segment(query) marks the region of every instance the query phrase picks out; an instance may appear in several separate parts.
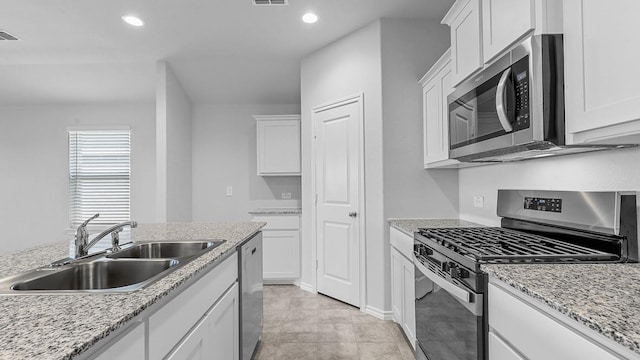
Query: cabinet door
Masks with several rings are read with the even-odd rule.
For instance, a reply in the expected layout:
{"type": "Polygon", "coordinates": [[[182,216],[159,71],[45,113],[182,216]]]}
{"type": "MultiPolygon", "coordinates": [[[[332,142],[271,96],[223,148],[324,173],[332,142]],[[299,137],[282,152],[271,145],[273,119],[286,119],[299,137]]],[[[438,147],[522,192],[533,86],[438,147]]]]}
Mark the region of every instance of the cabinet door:
{"type": "Polygon", "coordinates": [[[391,286],[392,292],[391,296],[393,317],[395,322],[402,325],[403,319],[403,304],[404,306],[403,297],[403,273],[402,256],[395,248],[391,247],[391,286]]]}
{"type": "Polygon", "coordinates": [[[495,334],[492,332],[488,332],[488,347],[489,359],[491,360],[495,359],[500,360],[525,360],[514,350],[495,334]]]}
{"type": "Polygon", "coordinates": [[[451,29],[452,73],[452,78],[454,86],[458,84],[477,70],[483,66],[482,45],[481,30],[482,32],[481,19],[481,7],[480,0],[469,0],[455,15],[449,24],[451,29]]]}
{"type": "Polygon", "coordinates": [[[535,19],[534,15],[535,7],[534,0],[482,0],[482,39],[484,62],[488,62],[535,27],[535,19]]]}
{"type": "MultiPolygon", "coordinates": [[[[640,49],[637,36],[640,32],[640,23],[637,16],[640,12],[640,1],[634,0],[603,1],[585,0],[563,0],[564,34],[566,125],[568,133],[580,132],[640,119],[640,89],[637,85],[640,81],[640,72],[634,70],[640,62],[640,49]]],[[[635,127],[636,131],[640,130],[640,125],[635,127]]]]}
{"type": "Polygon", "coordinates": [[[262,176],[287,175],[301,175],[301,153],[300,116],[273,116],[269,117],[265,116],[260,117],[256,115],[257,123],[257,157],[258,175],[262,176]]]}
{"type": "Polygon", "coordinates": [[[218,303],[214,307],[209,314],[210,331],[207,340],[207,345],[208,353],[206,358],[214,360],[239,360],[239,335],[240,331],[239,316],[239,302],[238,287],[237,282],[218,303]]]}
{"type": "Polygon", "coordinates": [[[111,345],[99,355],[94,358],[96,360],[120,360],[141,359],[145,359],[145,324],[139,324],[133,329],[120,337],[120,339],[111,345]]]}
{"type": "Polygon", "coordinates": [[[299,230],[263,230],[263,279],[267,281],[291,283],[300,278],[300,237],[299,230]]]}
{"type": "Polygon", "coordinates": [[[402,256],[403,264],[402,268],[403,272],[403,318],[402,327],[409,342],[415,347],[416,320],[415,315],[415,267],[412,261],[402,256]]]}
{"type": "Polygon", "coordinates": [[[423,84],[423,123],[424,155],[424,168],[434,168],[458,164],[458,161],[449,159],[449,132],[448,109],[447,97],[453,90],[451,83],[452,72],[451,67],[451,57],[449,50],[443,56],[425,76],[423,84]]]}
{"type": "Polygon", "coordinates": [[[236,282],[220,299],[193,329],[188,334],[179,344],[166,359],[169,360],[203,360],[207,359],[218,360],[239,360],[239,322],[238,285],[236,282]]]}

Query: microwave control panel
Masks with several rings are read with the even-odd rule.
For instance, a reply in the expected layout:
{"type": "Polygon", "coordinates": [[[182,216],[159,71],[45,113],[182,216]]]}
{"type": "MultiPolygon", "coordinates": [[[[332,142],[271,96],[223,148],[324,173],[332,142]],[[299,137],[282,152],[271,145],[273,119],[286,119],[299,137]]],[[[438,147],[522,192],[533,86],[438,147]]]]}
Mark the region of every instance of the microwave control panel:
{"type": "Polygon", "coordinates": [[[529,56],[527,56],[512,65],[512,76],[515,95],[515,121],[513,124],[514,130],[519,130],[529,128],[530,124],[530,111],[529,100],[530,84],[529,77],[530,79],[529,66],[529,56]]]}

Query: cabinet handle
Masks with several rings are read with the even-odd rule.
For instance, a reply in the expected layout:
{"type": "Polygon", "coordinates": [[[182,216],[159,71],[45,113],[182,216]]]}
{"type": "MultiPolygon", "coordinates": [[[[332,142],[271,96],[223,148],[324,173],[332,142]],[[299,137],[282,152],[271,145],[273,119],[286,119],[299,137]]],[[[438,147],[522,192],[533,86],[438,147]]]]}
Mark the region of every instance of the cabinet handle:
{"type": "Polygon", "coordinates": [[[348,216],[349,214],[349,218],[350,217],[354,218],[357,217],[357,212],[349,212],[348,216]]]}

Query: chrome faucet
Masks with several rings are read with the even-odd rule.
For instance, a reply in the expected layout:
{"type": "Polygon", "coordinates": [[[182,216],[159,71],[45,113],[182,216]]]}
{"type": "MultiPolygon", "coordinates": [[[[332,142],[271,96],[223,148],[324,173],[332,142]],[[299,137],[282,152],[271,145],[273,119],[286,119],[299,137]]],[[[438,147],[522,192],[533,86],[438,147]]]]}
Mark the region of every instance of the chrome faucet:
{"type": "Polygon", "coordinates": [[[89,235],[86,227],[90,221],[100,216],[98,213],[85,221],[78,227],[75,237],[75,258],[87,255],[89,249],[93,247],[96,243],[109,234],[112,234],[112,250],[119,250],[119,237],[118,233],[122,230],[124,226],[129,226],[133,228],[137,227],[137,221],[129,221],[116,224],[106,229],[94,237],[94,239],[89,242],[89,235]]]}

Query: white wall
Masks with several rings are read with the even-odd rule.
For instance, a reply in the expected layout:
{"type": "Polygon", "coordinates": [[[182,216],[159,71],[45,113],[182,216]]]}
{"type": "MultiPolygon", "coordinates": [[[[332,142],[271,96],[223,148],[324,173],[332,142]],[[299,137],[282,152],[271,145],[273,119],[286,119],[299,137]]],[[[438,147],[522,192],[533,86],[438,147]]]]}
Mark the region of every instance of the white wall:
{"type": "Polygon", "coordinates": [[[257,176],[256,133],[256,123],[253,115],[300,114],[300,105],[295,105],[198,105],[194,106],[193,127],[193,220],[199,222],[246,221],[250,219],[248,211],[261,207],[299,206],[301,194],[300,176],[280,177],[265,177],[257,176]],[[292,193],[292,199],[288,201],[279,200],[283,192],[292,193]],[[230,197],[226,196],[226,186],[232,186],[234,194],[230,197]]]}
{"type": "Polygon", "coordinates": [[[621,190],[640,191],[640,149],[634,148],[564,156],[555,158],[537,159],[514,163],[510,163],[473,167],[459,170],[459,178],[460,216],[465,219],[489,225],[499,225],[499,219],[496,214],[497,189],[574,190],[581,191],[596,190],[605,191],[610,190],[614,191],[621,190]],[[473,199],[475,195],[484,196],[484,208],[477,208],[473,206],[473,199]]]}
{"type": "Polygon", "coordinates": [[[158,203],[156,221],[161,222],[179,222],[192,221],[192,156],[191,152],[192,134],[192,106],[188,96],[167,62],[159,61],[157,67],[156,107],[157,117],[156,121],[157,135],[156,145],[158,150],[157,157],[157,177],[158,181],[156,192],[158,203]]]}
{"type": "Polygon", "coordinates": [[[69,227],[68,186],[68,146],[67,127],[130,126],[132,150],[131,159],[131,218],[140,222],[152,222],[155,218],[155,177],[155,118],[153,105],[114,105],[51,106],[26,106],[0,107],[0,199],[0,228],[4,229],[0,242],[0,253],[65,239],[72,240],[64,233],[69,227]]]}

